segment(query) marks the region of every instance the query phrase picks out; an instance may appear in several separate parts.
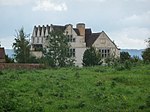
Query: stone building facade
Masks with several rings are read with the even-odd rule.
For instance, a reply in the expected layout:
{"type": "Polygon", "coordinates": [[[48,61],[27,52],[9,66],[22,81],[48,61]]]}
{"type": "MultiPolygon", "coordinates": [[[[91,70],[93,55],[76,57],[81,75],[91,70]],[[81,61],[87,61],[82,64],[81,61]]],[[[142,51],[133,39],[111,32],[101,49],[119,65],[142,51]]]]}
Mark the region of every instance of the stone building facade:
{"type": "Polygon", "coordinates": [[[71,54],[74,59],[75,57],[75,65],[78,66],[82,66],[83,55],[85,50],[90,47],[92,46],[96,48],[101,54],[102,57],[105,58],[112,55],[117,58],[118,57],[120,57],[120,51],[117,47],[115,43],[110,39],[104,31],[97,33],[93,33],[91,29],[92,28],[86,28],[84,23],[78,23],[75,28],[70,24],[64,25],[66,26],[54,25],[50,24],[52,25],[40,26],[34,26],[34,27],[31,39],[31,53],[37,57],[38,58],[42,57],[43,54],[42,53],[40,50],[41,48],[45,48],[47,44],[48,43],[46,37],[47,39],[48,34],[53,30],[55,31],[59,30],[63,32],[68,38],[71,48],[70,50],[72,54],[71,54]]]}

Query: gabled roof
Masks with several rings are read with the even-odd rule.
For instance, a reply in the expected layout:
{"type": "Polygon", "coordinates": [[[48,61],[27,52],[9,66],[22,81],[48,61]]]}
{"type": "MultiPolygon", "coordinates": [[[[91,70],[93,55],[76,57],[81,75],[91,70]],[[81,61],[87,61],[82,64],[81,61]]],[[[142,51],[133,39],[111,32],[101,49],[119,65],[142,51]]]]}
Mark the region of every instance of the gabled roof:
{"type": "Polygon", "coordinates": [[[59,31],[64,32],[64,31],[66,28],[66,26],[54,25],[52,25],[53,30],[55,31],[59,31]]]}
{"type": "Polygon", "coordinates": [[[90,27],[89,29],[85,29],[85,36],[91,35],[92,33],[92,31],[90,27]]]}
{"type": "MultiPolygon", "coordinates": [[[[91,47],[97,39],[102,33],[105,33],[106,36],[107,34],[103,31],[98,33],[92,33],[92,32],[91,28],[86,28],[85,31],[85,39],[86,47],[91,47]]],[[[59,25],[55,25],[51,24],[52,25],[40,26],[40,24],[37,28],[36,26],[34,27],[35,31],[35,35],[37,36],[38,29],[40,32],[40,36],[43,28],[44,34],[45,35],[47,29],[48,33],[50,33],[50,28],[51,26],[54,31],[59,31],[64,32],[65,30],[68,26],[68,25],[72,25],[70,24],[68,24],[64,26],[59,25]]],[[[75,31],[78,36],[80,36],[80,32],[78,28],[74,28],[72,27],[74,31],[75,31]]],[[[117,48],[116,44],[107,36],[108,38],[116,47],[117,48]]]]}
{"type": "Polygon", "coordinates": [[[79,37],[80,33],[78,29],[77,28],[73,28],[73,29],[79,37]]]}
{"type": "Polygon", "coordinates": [[[120,50],[114,42],[114,41],[111,40],[104,31],[102,31],[108,38],[114,45],[118,50],[120,50]]]}
{"type": "Polygon", "coordinates": [[[97,39],[100,35],[102,33],[92,33],[92,34],[87,36],[86,39],[86,45],[87,47],[91,47],[93,44],[97,39]]]}

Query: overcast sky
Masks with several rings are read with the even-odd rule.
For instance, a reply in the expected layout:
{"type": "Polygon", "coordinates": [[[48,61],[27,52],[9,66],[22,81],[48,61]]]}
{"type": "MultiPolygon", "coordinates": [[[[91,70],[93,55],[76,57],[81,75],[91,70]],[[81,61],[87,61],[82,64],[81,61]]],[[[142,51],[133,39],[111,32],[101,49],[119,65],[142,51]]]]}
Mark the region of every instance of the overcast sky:
{"type": "Polygon", "coordinates": [[[23,26],[26,33],[28,34],[32,32],[34,25],[42,25],[53,24],[64,25],[69,23],[74,25],[75,28],[76,23],[81,22],[85,23],[88,28],[92,28],[93,32],[99,32],[103,30],[111,39],[115,41],[115,42],[119,48],[126,48],[139,49],[147,47],[144,42],[145,39],[150,38],[150,0],[0,0],[0,41],[2,46],[6,48],[12,48],[12,44],[16,34],[15,30],[19,30],[23,26]]]}

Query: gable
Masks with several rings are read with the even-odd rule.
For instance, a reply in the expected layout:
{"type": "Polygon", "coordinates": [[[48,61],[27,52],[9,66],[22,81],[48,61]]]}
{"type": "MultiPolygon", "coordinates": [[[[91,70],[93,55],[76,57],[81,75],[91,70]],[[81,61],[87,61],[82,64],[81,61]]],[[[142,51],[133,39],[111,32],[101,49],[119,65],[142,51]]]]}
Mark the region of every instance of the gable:
{"type": "Polygon", "coordinates": [[[87,36],[86,35],[86,39],[85,42],[86,40],[86,45],[87,47],[91,47],[93,44],[97,39],[100,35],[100,33],[92,33],[91,35],[87,36]]]}
{"type": "Polygon", "coordinates": [[[106,47],[113,48],[117,48],[116,44],[110,39],[104,31],[103,30],[97,39],[96,39],[92,46],[97,47],[101,47],[108,48],[106,47]]]}

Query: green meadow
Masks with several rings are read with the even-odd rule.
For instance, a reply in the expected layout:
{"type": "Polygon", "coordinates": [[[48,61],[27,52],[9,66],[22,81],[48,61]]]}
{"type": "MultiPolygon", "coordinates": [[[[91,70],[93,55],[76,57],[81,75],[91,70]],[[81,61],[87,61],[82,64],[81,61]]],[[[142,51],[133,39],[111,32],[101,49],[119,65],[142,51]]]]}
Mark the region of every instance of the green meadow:
{"type": "Polygon", "coordinates": [[[150,65],[139,65],[135,67],[132,67],[131,70],[124,70],[118,71],[111,67],[102,66],[79,68],[75,67],[69,68],[59,68],[55,69],[49,68],[50,69],[32,70],[4,70],[0,71],[0,112],[150,112],[150,65]]]}

